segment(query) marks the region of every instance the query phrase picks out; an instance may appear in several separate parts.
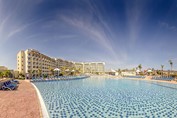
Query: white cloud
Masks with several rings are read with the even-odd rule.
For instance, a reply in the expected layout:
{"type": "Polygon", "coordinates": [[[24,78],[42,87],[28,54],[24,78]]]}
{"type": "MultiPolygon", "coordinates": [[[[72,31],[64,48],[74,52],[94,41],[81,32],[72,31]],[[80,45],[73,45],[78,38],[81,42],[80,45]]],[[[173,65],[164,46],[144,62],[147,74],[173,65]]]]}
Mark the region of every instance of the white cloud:
{"type": "MultiPolygon", "coordinates": [[[[61,19],[68,24],[80,30],[81,33],[85,35],[92,40],[96,42],[106,50],[113,56],[109,58],[113,59],[111,60],[117,63],[123,63],[123,61],[127,61],[127,57],[128,59],[126,52],[122,49],[120,49],[118,45],[114,45],[114,41],[113,37],[117,36],[115,34],[114,36],[114,31],[112,31],[109,25],[103,18],[99,8],[93,3],[92,3],[89,1],[84,1],[89,7],[85,14],[84,13],[83,11],[80,11],[79,7],[76,11],[78,12],[73,14],[74,11],[65,11],[59,12],[59,18],[61,19]],[[98,21],[94,21],[95,15],[97,20],[98,21]],[[116,48],[116,52],[115,50],[116,48]]],[[[115,37],[118,38],[120,37],[115,37]]]]}
{"type": "Polygon", "coordinates": [[[173,26],[165,22],[161,22],[159,23],[160,25],[161,26],[168,29],[173,31],[177,31],[177,27],[175,26],[173,26]]]}
{"type": "Polygon", "coordinates": [[[135,0],[137,1],[125,1],[126,5],[126,14],[128,22],[126,23],[128,23],[129,31],[129,36],[130,46],[135,44],[136,42],[139,38],[140,28],[141,30],[143,20],[145,20],[145,15],[143,14],[146,14],[146,10],[145,10],[147,3],[147,1],[135,0]]]}

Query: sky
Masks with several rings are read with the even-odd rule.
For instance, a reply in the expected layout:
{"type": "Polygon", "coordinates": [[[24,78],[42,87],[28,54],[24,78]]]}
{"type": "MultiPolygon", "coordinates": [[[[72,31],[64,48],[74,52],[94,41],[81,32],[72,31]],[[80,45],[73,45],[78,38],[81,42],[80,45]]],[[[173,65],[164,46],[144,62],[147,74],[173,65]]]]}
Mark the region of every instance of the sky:
{"type": "Polygon", "coordinates": [[[111,68],[116,69],[120,68],[123,69],[127,68],[129,69],[134,68],[141,64],[142,64],[143,69],[151,68],[160,69],[163,64],[166,71],[170,69],[169,59],[173,60],[173,70],[177,69],[177,0],[0,0],[0,65],[6,66],[11,69],[16,69],[16,56],[19,50],[35,49],[48,56],[55,57],[77,62],[81,62],[102,61],[106,63],[106,68],[109,69],[111,68]]]}

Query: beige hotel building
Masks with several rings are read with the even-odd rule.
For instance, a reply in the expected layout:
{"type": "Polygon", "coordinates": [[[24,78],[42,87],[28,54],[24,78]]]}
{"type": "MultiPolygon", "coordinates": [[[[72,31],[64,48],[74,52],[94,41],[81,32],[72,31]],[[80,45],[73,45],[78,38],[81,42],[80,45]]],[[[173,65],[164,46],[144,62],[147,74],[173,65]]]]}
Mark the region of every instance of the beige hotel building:
{"type": "Polygon", "coordinates": [[[82,63],[77,62],[73,62],[57,58],[53,58],[43,54],[36,50],[32,49],[28,49],[24,51],[23,50],[18,52],[17,57],[17,68],[18,72],[24,75],[37,76],[40,72],[40,75],[50,75],[51,73],[51,69],[53,69],[57,68],[62,69],[63,67],[71,70],[72,69],[78,70],[82,73],[97,73],[99,74],[104,73],[105,70],[104,69],[105,63],[103,62],[94,62],[86,63],[82,62],[82,63]]]}

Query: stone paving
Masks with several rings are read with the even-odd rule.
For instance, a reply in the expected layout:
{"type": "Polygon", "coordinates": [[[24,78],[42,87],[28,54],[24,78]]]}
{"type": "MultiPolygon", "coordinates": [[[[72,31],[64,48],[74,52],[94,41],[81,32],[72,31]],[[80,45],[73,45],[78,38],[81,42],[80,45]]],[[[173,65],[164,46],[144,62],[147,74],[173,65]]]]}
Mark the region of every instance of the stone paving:
{"type": "Polygon", "coordinates": [[[20,81],[20,83],[18,89],[14,91],[4,91],[0,90],[0,118],[41,118],[40,105],[37,95],[37,94],[34,88],[30,83],[31,82],[25,81],[20,81]]]}

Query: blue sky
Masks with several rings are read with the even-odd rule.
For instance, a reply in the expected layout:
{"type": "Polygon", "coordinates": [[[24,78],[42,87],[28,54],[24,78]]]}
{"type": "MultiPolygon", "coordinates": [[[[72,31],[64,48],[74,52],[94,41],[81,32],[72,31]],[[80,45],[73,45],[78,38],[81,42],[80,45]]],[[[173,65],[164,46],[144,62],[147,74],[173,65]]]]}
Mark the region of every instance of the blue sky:
{"type": "Polygon", "coordinates": [[[150,68],[160,69],[162,64],[165,65],[163,69],[171,69],[167,60],[172,59],[174,67],[172,68],[177,69],[177,0],[12,0],[0,0],[0,64],[8,67],[12,69],[16,69],[16,55],[19,50],[24,50],[30,48],[36,49],[43,53],[52,57],[57,57],[74,61],[102,61],[106,62],[106,67],[115,69],[122,68],[133,68],[138,66],[138,64],[142,64],[143,69],[150,68]]]}

